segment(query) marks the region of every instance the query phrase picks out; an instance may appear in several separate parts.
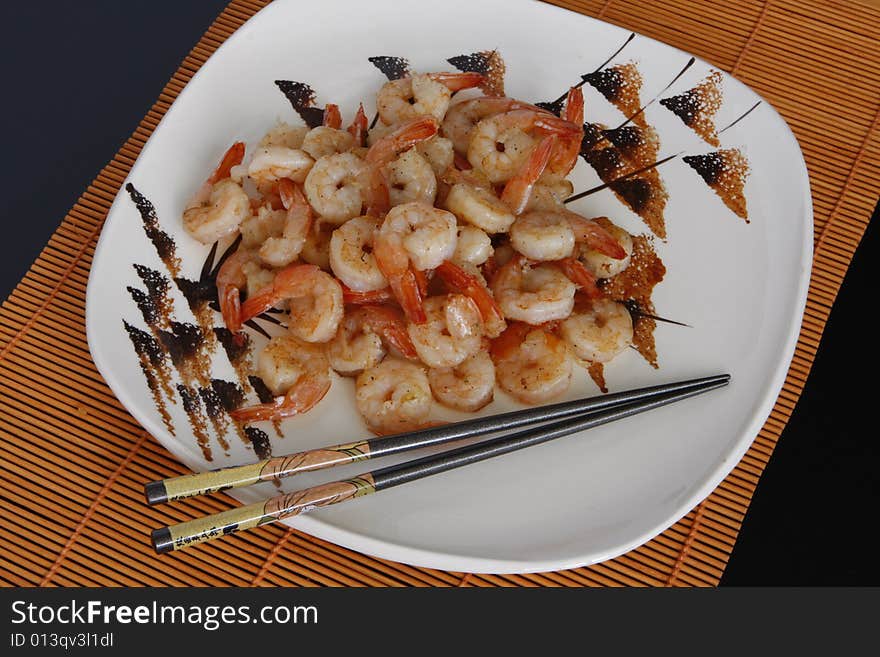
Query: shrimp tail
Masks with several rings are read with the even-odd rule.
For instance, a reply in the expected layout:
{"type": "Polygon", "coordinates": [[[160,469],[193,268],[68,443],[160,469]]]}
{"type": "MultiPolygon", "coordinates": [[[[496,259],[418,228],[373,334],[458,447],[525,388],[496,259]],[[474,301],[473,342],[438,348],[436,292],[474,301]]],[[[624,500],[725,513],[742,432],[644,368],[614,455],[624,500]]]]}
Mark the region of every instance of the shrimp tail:
{"type": "Polygon", "coordinates": [[[510,357],[516,350],[533,327],[523,322],[517,321],[510,323],[504,331],[497,337],[491,341],[490,348],[490,354],[494,360],[504,359],[510,357]]]}
{"type": "Polygon", "coordinates": [[[392,292],[389,288],[363,292],[353,290],[341,283],[343,291],[343,303],[353,305],[365,305],[386,303],[394,300],[394,296],[392,292]]]}
{"type": "Polygon", "coordinates": [[[384,340],[398,351],[406,358],[416,360],[418,355],[407,330],[405,320],[400,312],[387,306],[364,305],[364,321],[370,328],[380,334],[384,340]]]}
{"type": "Polygon", "coordinates": [[[226,328],[233,333],[240,331],[242,326],[241,313],[240,292],[238,288],[234,286],[226,286],[219,296],[219,303],[226,328]]]}
{"type": "Polygon", "coordinates": [[[564,110],[562,114],[562,118],[576,125],[582,125],[584,122],[584,98],[582,89],[579,87],[571,87],[568,93],[564,110]]]}
{"type": "Polygon", "coordinates": [[[445,283],[460,293],[472,299],[478,307],[482,318],[487,327],[498,327],[504,323],[504,317],[502,311],[489,290],[474,276],[448,260],[441,263],[435,271],[445,283]]]}
{"type": "Polygon", "coordinates": [[[400,153],[420,142],[427,140],[437,134],[440,125],[434,117],[419,117],[403,124],[392,132],[373,144],[367,152],[365,159],[367,163],[376,166],[382,166],[390,162],[400,153]]]}
{"type": "Polygon", "coordinates": [[[331,103],[326,105],[323,117],[323,125],[332,128],[337,129],[341,128],[342,123],[342,119],[339,106],[331,103]]]}
{"type": "Polygon", "coordinates": [[[412,268],[408,268],[401,275],[389,277],[389,284],[395,296],[409,321],[415,324],[423,324],[427,322],[427,316],[423,307],[423,298],[418,285],[418,280],[412,268]]]}
{"type": "Polygon", "coordinates": [[[623,259],[628,255],[622,245],[604,228],[593,220],[587,219],[573,212],[566,212],[565,214],[574,233],[576,241],[584,243],[592,249],[614,259],[623,259]]]}
{"type": "Polygon", "coordinates": [[[580,287],[580,291],[588,298],[593,299],[599,298],[603,296],[601,291],[597,286],[595,277],[577,258],[569,257],[554,262],[570,280],[580,287]]]}
{"type": "Polygon", "coordinates": [[[363,104],[360,103],[355,117],[352,123],[347,129],[350,134],[354,137],[356,146],[364,146],[368,130],[368,119],[364,111],[363,104]]]}
{"type": "Polygon", "coordinates": [[[520,171],[506,183],[501,195],[501,199],[516,216],[524,211],[529,200],[535,183],[543,173],[550,159],[551,153],[556,143],[556,137],[552,135],[542,139],[534,149],[520,171]]]}
{"type": "Polygon", "coordinates": [[[243,323],[273,307],[280,301],[286,298],[292,298],[301,295],[300,289],[302,281],[307,281],[309,277],[319,270],[317,266],[309,264],[292,264],[277,273],[272,283],[259,291],[252,297],[248,298],[241,306],[240,321],[243,323]]]}
{"type": "Polygon", "coordinates": [[[444,85],[451,91],[455,92],[460,90],[477,87],[484,83],[487,79],[482,74],[475,72],[440,72],[430,74],[431,79],[444,85]]]}
{"type": "Polygon", "coordinates": [[[283,396],[276,397],[272,402],[236,409],[229,414],[237,422],[248,423],[257,421],[278,420],[302,414],[312,409],[329,391],[331,384],[329,377],[305,377],[299,381],[283,396]]]}
{"type": "Polygon", "coordinates": [[[207,181],[212,185],[231,176],[231,168],[241,164],[244,158],[245,152],[245,142],[234,142],[224,155],[215,171],[207,181]]]}

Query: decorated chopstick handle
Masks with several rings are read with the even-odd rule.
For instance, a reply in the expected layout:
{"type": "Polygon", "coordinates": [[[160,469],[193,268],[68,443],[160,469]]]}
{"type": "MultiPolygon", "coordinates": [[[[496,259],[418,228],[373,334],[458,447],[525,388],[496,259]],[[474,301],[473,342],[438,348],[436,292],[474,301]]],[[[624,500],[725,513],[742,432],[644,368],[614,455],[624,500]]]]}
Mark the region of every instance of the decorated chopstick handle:
{"type": "Polygon", "coordinates": [[[370,447],[368,439],[362,441],[275,457],[252,464],[237,466],[150,482],[145,485],[145,493],[148,504],[152,505],[229,489],[253,485],[257,483],[291,476],[303,472],[312,471],[360,461],[370,457],[370,447]]]}
{"type": "Polygon", "coordinates": [[[155,530],[151,534],[154,549],[160,554],[181,549],[188,546],[239,531],[248,529],[310,511],[315,508],[334,504],[375,492],[376,488],[371,475],[367,473],[350,479],[328,483],[274,497],[266,501],[236,508],[220,513],[155,530]]]}

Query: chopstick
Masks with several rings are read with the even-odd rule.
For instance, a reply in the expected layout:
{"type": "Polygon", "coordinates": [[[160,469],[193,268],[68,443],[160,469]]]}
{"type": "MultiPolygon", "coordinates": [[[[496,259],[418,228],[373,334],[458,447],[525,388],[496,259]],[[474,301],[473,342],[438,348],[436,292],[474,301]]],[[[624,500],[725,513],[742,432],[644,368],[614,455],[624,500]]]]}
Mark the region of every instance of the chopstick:
{"type": "Polygon", "coordinates": [[[264,501],[155,530],[151,534],[153,547],[159,554],[181,549],[187,546],[303,513],[318,507],[335,504],[427,477],[566,436],[698,395],[728,385],[729,375],[705,378],[702,383],[681,388],[682,383],[670,384],[674,390],[648,395],[641,394],[633,401],[618,403],[597,411],[523,430],[513,434],[496,437],[476,444],[458,448],[364,473],[344,480],[336,481],[273,497],[264,501]]]}
{"type": "Polygon", "coordinates": [[[464,438],[469,438],[593,412],[649,398],[661,394],[685,390],[728,379],[728,374],[688,380],[516,411],[448,424],[417,431],[357,441],[275,457],[255,463],[176,477],[150,482],[145,485],[145,495],[148,504],[152,505],[254,484],[317,470],[446,443],[464,438]]]}

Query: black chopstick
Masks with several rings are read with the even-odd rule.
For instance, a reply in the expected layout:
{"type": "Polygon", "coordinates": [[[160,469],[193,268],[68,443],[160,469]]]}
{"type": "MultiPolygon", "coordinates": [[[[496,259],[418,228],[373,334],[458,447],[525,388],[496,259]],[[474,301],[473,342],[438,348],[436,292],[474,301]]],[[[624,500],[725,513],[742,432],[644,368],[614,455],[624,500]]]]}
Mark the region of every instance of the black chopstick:
{"type": "Polygon", "coordinates": [[[654,397],[661,394],[686,390],[729,379],[729,375],[719,375],[670,383],[499,414],[443,425],[422,430],[368,439],[275,457],[250,464],[171,478],[145,484],[146,501],[151,505],[287,477],[303,472],[312,471],[446,443],[465,438],[471,438],[578,415],[583,415],[654,397]]]}
{"type": "Polygon", "coordinates": [[[152,543],[158,554],[180,549],[189,545],[303,513],[318,507],[334,504],[365,495],[566,436],[698,395],[728,385],[730,376],[722,375],[701,384],[636,400],[589,414],[561,420],[508,435],[496,437],[473,445],[458,448],[369,472],[344,480],[332,482],[277,496],[265,501],[152,531],[152,543]]]}

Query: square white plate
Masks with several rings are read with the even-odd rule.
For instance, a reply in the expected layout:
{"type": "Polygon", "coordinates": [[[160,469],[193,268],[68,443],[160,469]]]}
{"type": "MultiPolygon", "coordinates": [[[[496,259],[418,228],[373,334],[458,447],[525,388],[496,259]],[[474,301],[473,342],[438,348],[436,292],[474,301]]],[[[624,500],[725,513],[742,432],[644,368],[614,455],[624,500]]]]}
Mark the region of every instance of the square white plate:
{"type": "MultiPolygon", "coordinates": [[[[532,572],[580,566],[617,556],[649,540],[682,517],[717,486],[744,454],[772,409],[794,351],[807,292],[812,252],[812,209],[805,163],[790,129],[768,103],[764,102],[721,136],[721,148],[739,148],[752,167],[745,188],[750,224],[735,216],[680,157],[659,167],[669,196],[665,214],[669,238],[653,242],[668,271],[653,297],[658,315],[690,324],[690,328],[660,323],[655,333],[661,368],[654,370],[634,351],[621,355],[605,369],[611,391],[724,372],[733,375],[730,387],[618,423],[295,518],[289,524],[310,534],[371,555],[426,567],[473,572],[532,572]]],[[[278,120],[299,120],[273,81],[283,79],[306,82],[316,90],[318,103],[337,102],[348,121],[361,100],[371,116],[376,91],[386,79],[367,59],[377,55],[404,56],[417,71],[451,70],[448,57],[496,48],[507,62],[506,94],[529,101],[553,100],[627,42],[628,31],[550,5],[522,0],[447,0],[441,11],[425,2],[327,0],[315,3],[279,0],[257,14],[219,48],[183,91],[152,134],[128,179],[156,208],[157,227],[175,240],[183,277],[196,280],[208,249],[184,233],[180,219],[184,205],[230,143],[241,138],[251,146],[278,120]]],[[[135,262],[169,276],[145,232],[137,207],[123,188],[111,208],[96,251],[87,292],[87,334],[94,361],[114,393],[141,424],[190,469],[202,470],[255,460],[253,450],[230,431],[227,454],[212,436],[213,461],[206,460],[194,437],[179,397],[166,398],[173,435],[161,418],[123,323],[148,331],[128,288],[144,289],[135,262]]],[[[348,441],[369,435],[355,410],[352,380],[338,378],[326,398],[311,413],[283,422],[284,439],[267,428],[275,455],[348,441]]],[[[610,63],[636,62],[643,77],[642,103],[658,95],[691,58],[687,53],[637,35],[610,63]]],[[[662,155],[714,151],[657,101],[644,114],[660,134],[662,155]]],[[[648,232],[641,220],[606,189],[571,206],[589,216],[606,215],[635,234],[648,232]]],[[[722,76],[723,102],[715,119],[718,128],[729,124],[761,99],[727,74],[722,76]]],[[[590,86],[585,84],[587,120],[616,126],[626,118],[590,86]]],[[[661,97],[680,94],[706,78],[712,67],[698,59],[661,97]]],[[[370,463],[287,480],[286,491],[370,469],[370,463]]],[[[184,298],[172,283],[169,293],[178,322],[195,322],[184,298]]],[[[585,372],[579,372],[566,399],[599,393],[585,372]]],[[[577,191],[601,182],[582,160],[573,174],[577,191]]],[[[222,349],[216,350],[212,375],[234,382],[235,375],[222,349]]],[[[272,485],[233,492],[242,502],[252,502],[278,492],[272,485]]],[[[482,414],[516,407],[501,394],[482,414]]],[[[179,379],[172,369],[171,391],[179,379]]]]}

